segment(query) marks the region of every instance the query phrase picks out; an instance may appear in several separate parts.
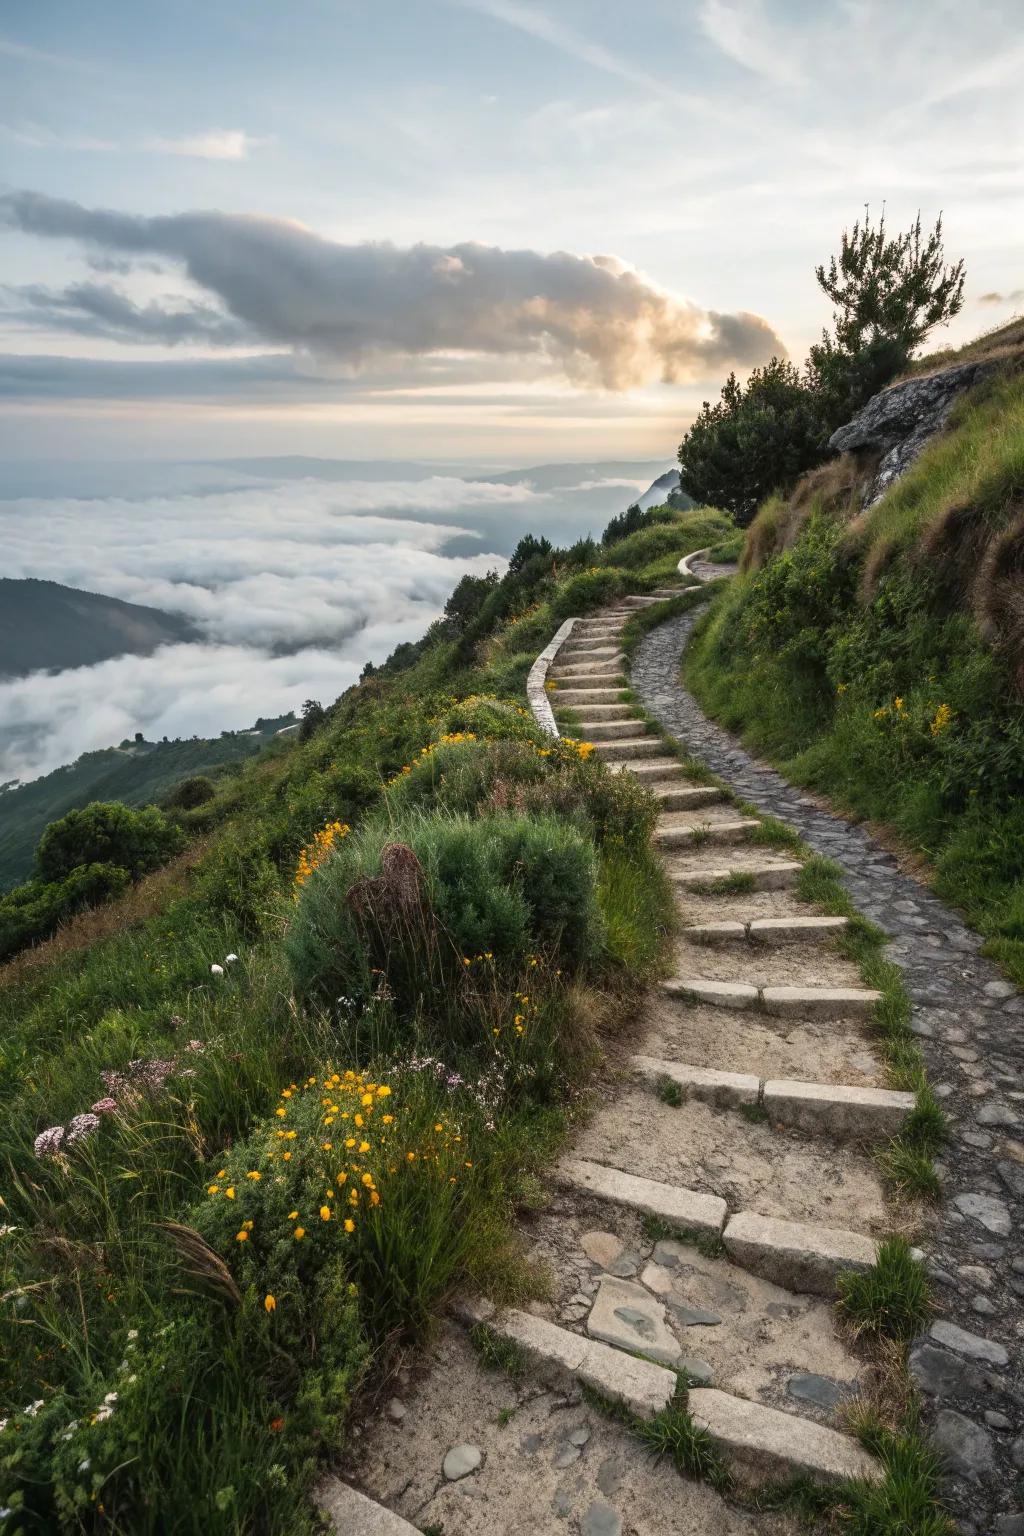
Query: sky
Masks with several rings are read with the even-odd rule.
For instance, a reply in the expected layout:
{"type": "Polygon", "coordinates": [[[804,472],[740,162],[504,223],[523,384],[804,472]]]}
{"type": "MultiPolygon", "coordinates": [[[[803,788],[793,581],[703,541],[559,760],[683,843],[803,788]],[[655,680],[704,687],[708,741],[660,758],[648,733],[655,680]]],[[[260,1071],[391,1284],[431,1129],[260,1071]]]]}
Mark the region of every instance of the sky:
{"type": "Polygon", "coordinates": [[[776,352],[800,360],[830,316],[812,274],[867,202],[896,225],[944,213],[947,252],[967,261],[966,303],[948,338],[961,341],[1024,308],[1024,120],[1018,107],[1024,55],[1020,0],[964,5],[943,0],[565,0],[179,0],[161,7],[123,0],[6,0],[0,12],[0,458],[49,460],[198,458],[267,453],[510,464],[594,457],[671,458],[687,423],[733,367],[741,375],[776,352]]]}

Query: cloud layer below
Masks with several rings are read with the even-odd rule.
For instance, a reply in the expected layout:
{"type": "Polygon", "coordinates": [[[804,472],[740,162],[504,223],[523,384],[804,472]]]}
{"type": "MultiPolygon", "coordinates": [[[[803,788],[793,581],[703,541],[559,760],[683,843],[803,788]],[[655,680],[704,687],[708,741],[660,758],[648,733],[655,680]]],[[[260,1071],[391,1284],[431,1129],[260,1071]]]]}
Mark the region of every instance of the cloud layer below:
{"type": "Polygon", "coordinates": [[[110,284],[89,281],[55,291],[31,285],[14,291],[26,319],[101,337],[165,344],[188,341],[209,345],[276,344],[351,368],[364,368],[384,358],[456,353],[497,358],[535,356],[574,380],[620,390],[658,378],[669,381],[753,365],[785,349],[767,322],[754,314],[714,312],[667,293],[614,257],[501,249],[480,244],[394,246],[386,243],[342,244],[288,221],[210,211],[151,218],[92,208],[30,191],[0,196],[0,224],[35,236],[82,241],[90,251],[179,264],[202,297],[141,304],[110,284]]]}

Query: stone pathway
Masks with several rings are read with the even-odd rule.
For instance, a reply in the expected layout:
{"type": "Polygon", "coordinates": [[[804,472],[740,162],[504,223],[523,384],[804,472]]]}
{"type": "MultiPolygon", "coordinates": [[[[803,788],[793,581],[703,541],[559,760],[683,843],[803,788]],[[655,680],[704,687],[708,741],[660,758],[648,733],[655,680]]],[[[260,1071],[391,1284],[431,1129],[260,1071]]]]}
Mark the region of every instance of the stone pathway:
{"type": "MultiPolygon", "coordinates": [[[[751,824],[714,790],[691,780],[624,702],[620,626],[655,593],[574,624],[550,659],[557,707],[570,707],[610,769],[638,774],[663,803],[656,834],[683,914],[674,975],[645,1006],[634,1057],[604,1086],[601,1105],[555,1173],[555,1198],[529,1225],[530,1255],[552,1274],[551,1297],[523,1312],[466,1301],[433,1350],[419,1379],[404,1382],[386,1414],[353,1432],[352,1477],[376,1502],[333,1480],[322,1499],[338,1531],[396,1536],[419,1528],[456,1536],[565,1531],[590,1536],[789,1536],[789,1516],[752,1512],[657,1462],[631,1432],[588,1405],[587,1387],[644,1420],[670,1405],[684,1371],[689,1409],[741,1483],[804,1474],[821,1480],[878,1474],[878,1467],[845,1428],[844,1407],[872,1385],[872,1365],[838,1329],[832,1303],[838,1271],[868,1267],[894,1219],[868,1147],[895,1132],[913,1100],[889,1089],[867,1025],[875,998],[836,947],[837,923],[796,899],[794,857],[748,841],[751,824]],[[481,1367],[464,1329],[480,1322],[521,1364],[517,1379],[481,1367]],[[737,871],[747,875],[743,890],[708,891],[710,882],[737,871]]],[[[969,1182],[931,1261],[947,1292],[967,1301],[915,1348],[915,1373],[944,1402],[935,1423],[960,1471],[955,1490],[974,1519],[963,1530],[1012,1536],[1019,1527],[989,1518],[1012,1507],[1012,1473],[1019,1429],[1007,1357],[1015,1321],[995,1274],[1014,1277],[1005,1189],[994,1181],[993,1162],[969,1182]]],[[[706,746],[734,755],[739,750],[705,721],[675,681],[688,620],[653,630],[633,664],[633,682],[649,710],[750,800],[799,826],[807,802],[752,760],[717,762],[706,746]],[[779,802],[766,805],[751,780],[765,772],[779,802]]],[[[884,908],[896,867],[865,838],[855,874],[884,908]]],[[[1017,1105],[1010,1086],[966,1074],[946,1102],[1017,1105]]],[[[930,944],[925,892],[905,914],[903,960],[930,944]]],[[[936,1042],[967,1027],[945,1000],[921,1020],[936,1042]]],[[[982,966],[964,929],[955,972],[960,983],[982,966]]],[[[982,1018],[991,1024],[1007,999],[983,991],[982,1018]]],[[[840,835],[863,836],[826,816],[834,858],[840,835]]],[[[987,1149],[1014,1133],[997,1121],[987,1149]]]]}
{"type": "Polygon", "coordinates": [[[706,717],[679,680],[681,654],[697,615],[693,613],[669,621],[646,636],[633,659],[630,682],[649,712],[747,801],[794,827],[811,847],[840,866],[847,889],[860,910],[892,936],[886,953],[902,970],[914,1004],[913,1027],[921,1040],[931,1081],[950,1119],[951,1139],[939,1167],[946,1197],[927,1241],[934,1298],[942,1316],[911,1352],[911,1367],[936,1439],[948,1454],[952,1474],[950,1490],[963,1532],[976,1536],[1023,1536],[1020,1492],[1024,1461],[1024,1386],[1020,1357],[1024,1325],[1024,996],[979,952],[981,939],[928,889],[901,869],[865,830],[821,809],[706,717]]]}

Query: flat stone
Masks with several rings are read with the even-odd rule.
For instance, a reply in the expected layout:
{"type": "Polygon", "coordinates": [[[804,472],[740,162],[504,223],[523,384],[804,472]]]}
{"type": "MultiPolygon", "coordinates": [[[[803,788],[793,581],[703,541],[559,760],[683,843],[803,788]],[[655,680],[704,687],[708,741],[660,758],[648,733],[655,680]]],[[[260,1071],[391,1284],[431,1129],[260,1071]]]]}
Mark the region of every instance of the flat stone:
{"type": "Polygon", "coordinates": [[[696,1423],[707,1430],[714,1444],[744,1473],[757,1480],[804,1475],[831,1482],[860,1477],[876,1481],[881,1475],[879,1464],[850,1437],[795,1414],[785,1412],[714,1389],[697,1388],[688,1393],[688,1408],[696,1423]]]}
{"type": "Polygon", "coordinates": [[[1016,1126],[1022,1122],[1019,1114],[1005,1105],[993,1101],[983,1106],[979,1111],[976,1117],[978,1124],[983,1125],[1016,1126]]]}
{"type": "Polygon", "coordinates": [[[671,1294],[673,1284],[671,1272],[667,1267],[654,1263],[649,1263],[644,1268],[640,1277],[641,1284],[657,1295],[665,1297],[666,1301],[671,1294]]]}
{"type": "Polygon", "coordinates": [[[520,1440],[520,1450],[523,1455],[531,1456],[537,1453],[540,1449],[543,1443],[543,1436],[538,1433],[530,1433],[522,1436],[520,1440]]]}
{"type": "Polygon", "coordinates": [[[580,1525],[581,1536],[621,1536],[623,1527],[621,1517],[609,1504],[596,1500],[588,1508],[582,1517],[580,1525]]]}
{"type": "Polygon", "coordinates": [[[447,1481],[457,1481],[477,1470],[482,1460],[482,1454],[478,1447],[467,1443],[463,1443],[450,1448],[443,1461],[443,1474],[447,1481]]]}
{"type": "Polygon", "coordinates": [[[982,989],[987,996],[999,999],[1004,999],[1016,995],[1017,988],[1009,981],[998,979],[986,983],[982,989]]]}
{"type": "Polygon", "coordinates": [[[591,1430],[587,1425],[582,1425],[570,1432],[568,1439],[569,1443],[578,1447],[582,1447],[586,1445],[591,1437],[591,1430]]]}
{"type": "Polygon", "coordinates": [[[642,1287],[629,1281],[605,1275],[601,1281],[596,1299],[587,1322],[589,1335],[621,1349],[638,1352],[673,1367],[679,1359],[680,1347],[665,1322],[665,1310],[661,1303],[642,1287]]]}
{"type": "Polygon", "coordinates": [[[642,1261],[638,1255],[634,1253],[624,1252],[607,1267],[609,1274],[615,1277],[625,1279],[633,1278],[638,1272],[642,1261]]]}
{"type": "Polygon", "coordinates": [[[722,920],[686,926],[683,930],[683,937],[691,942],[708,944],[744,940],[747,935],[747,925],[737,921],[722,920]]]}
{"type": "Polygon", "coordinates": [[[1024,1513],[1008,1513],[1000,1516],[996,1519],[994,1530],[994,1536],[1024,1536],[1024,1513]]]}
{"type": "Polygon", "coordinates": [[[614,1494],[629,1470],[629,1465],[625,1458],[617,1455],[611,1455],[604,1460],[598,1469],[596,1480],[599,1491],[607,1497],[614,1494]]]}
{"type": "Polygon", "coordinates": [[[759,997],[758,989],[752,985],[698,978],[665,981],[662,988],[669,994],[693,1002],[736,1009],[752,1009],[757,1005],[759,997]]]}
{"type": "Polygon", "coordinates": [[[909,1372],[917,1388],[926,1395],[939,1397],[960,1394],[980,1389],[984,1382],[979,1368],[957,1354],[924,1341],[917,1341],[910,1351],[908,1359],[909,1372]]]}
{"type": "Polygon", "coordinates": [[[559,1518],[566,1519],[572,1514],[573,1506],[573,1499],[571,1491],[564,1487],[559,1487],[552,1498],[551,1508],[553,1513],[559,1518]]]}
{"type": "Polygon", "coordinates": [[[848,926],[848,918],[840,916],[792,916],[794,917],[755,919],[749,925],[750,939],[764,943],[778,944],[828,936],[842,931],[848,926]]]}
{"type": "Polygon", "coordinates": [[[822,1084],[785,1079],[766,1081],[763,1094],[764,1108],[773,1121],[793,1126],[810,1134],[826,1135],[836,1140],[892,1138],[898,1134],[906,1117],[914,1109],[914,1094],[880,1088],[822,1084]]]}
{"type": "Polygon", "coordinates": [[[932,1323],[929,1333],[932,1339],[959,1354],[972,1359],[982,1360],[997,1366],[1007,1365],[1009,1357],[1007,1350],[1000,1344],[969,1332],[946,1320],[940,1319],[932,1323]]]}
{"type": "Polygon", "coordinates": [[[722,1320],[718,1314],[698,1308],[691,1307],[671,1299],[667,1299],[666,1305],[676,1319],[686,1327],[705,1326],[715,1326],[721,1324],[722,1320]]]}
{"type": "Polygon", "coordinates": [[[787,1394],[798,1401],[807,1402],[826,1410],[831,1411],[837,1408],[841,1402],[857,1391],[855,1384],[839,1382],[827,1377],[812,1373],[800,1373],[790,1378],[787,1383],[787,1394]]]}
{"type": "Polygon", "coordinates": [[[589,1260],[605,1269],[618,1258],[622,1251],[623,1245],[619,1238],[610,1232],[596,1231],[583,1234],[580,1241],[583,1251],[589,1260]]]}
{"type": "Polygon", "coordinates": [[[852,1015],[861,1016],[870,1013],[881,999],[882,993],[868,988],[815,986],[773,986],[764,988],[761,994],[761,1004],[765,1011],[775,1016],[796,1016],[808,1018],[839,1018],[852,1015]]]}
{"type": "Polygon", "coordinates": [[[737,1107],[743,1104],[757,1104],[760,1088],[760,1079],[755,1075],[726,1072],[639,1055],[633,1058],[633,1064],[639,1075],[647,1081],[659,1083],[667,1079],[679,1085],[685,1096],[721,1107],[737,1107]]]}
{"type": "Polygon", "coordinates": [[[1012,1229],[1012,1222],[1009,1210],[1005,1202],[993,1196],[982,1193],[973,1192],[954,1196],[953,1204],[962,1214],[979,1223],[989,1231],[1004,1237],[1009,1236],[1012,1229]]]}
{"type": "Polygon", "coordinates": [[[998,1174],[1010,1192],[1019,1198],[1024,1199],[1024,1167],[1018,1163],[1007,1159],[998,1161],[996,1165],[998,1174]]]}
{"type": "Polygon", "coordinates": [[[785,1221],[748,1212],[742,1212],[730,1218],[723,1232],[723,1241],[734,1262],[765,1278],[794,1291],[832,1296],[834,1292],[839,1271],[852,1269],[863,1272],[873,1267],[877,1250],[875,1240],[861,1234],[807,1223],[785,1221]]]}
{"type": "Polygon", "coordinates": [[[418,1536],[418,1529],[383,1506],[378,1504],[336,1477],[328,1476],[320,1485],[315,1494],[317,1504],[331,1523],[338,1536],[418,1536]]]}
{"type": "Polygon", "coordinates": [[[987,1425],[998,1430],[1007,1431],[1013,1427],[1010,1419],[1005,1415],[997,1411],[991,1410],[986,1410],[983,1416],[987,1425]]]}
{"type": "Polygon", "coordinates": [[[389,1401],[387,1409],[388,1417],[394,1422],[399,1423],[403,1421],[407,1414],[407,1407],[397,1398],[393,1398],[389,1401]]]}
{"type": "Polygon", "coordinates": [[[943,1409],[936,1415],[932,1430],[932,1441],[942,1455],[949,1469],[961,1475],[976,1478],[994,1467],[994,1452],[992,1436],[987,1430],[955,1410],[943,1409]]]}
{"type": "Polygon", "coordinates": [[[691,1382],[703,1387],[710,1384],[713,1378],[713,1370],[710,1364],[699,1357],[683,1355],[679,1360],[677,1368],[687,1376],[691,1382]]]}
{"type": "Polygon", "coordinates": [[[577,1446],[568,1445],[561,1448],[554,1458],[552,1464],[556,1470],[564,1470],[580,1459],[581,1451],[577,1446]]]}
{"type": "Polygon", "coordinates": [[[719,1197],[683,1189],[634,1176],[615,1168],[582,1160],[564,1159],[556,1166],[556,1178],[566,1186],[585,1191],[616,1204],[661,1218],[685,1231],[721,1233],[727,1211],[726,1201],[719,1197]]]}

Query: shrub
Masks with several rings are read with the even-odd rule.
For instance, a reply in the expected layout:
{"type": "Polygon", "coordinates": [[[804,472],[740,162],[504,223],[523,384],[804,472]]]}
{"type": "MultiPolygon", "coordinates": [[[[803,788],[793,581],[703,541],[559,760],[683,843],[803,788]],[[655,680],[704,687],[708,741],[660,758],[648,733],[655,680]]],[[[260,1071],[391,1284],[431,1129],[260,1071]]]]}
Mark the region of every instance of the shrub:
{"type": "Polygon", "coordinates": [[[629,506],[626,511],[612,518],[604,530],[601,542],[606,548],[643,528],[650,526],[655,520],[654,509],[642,510],[637,502],[629,506]]]}
{"type": "Polygon", "coordinates": [[[206,804],[214,798],[216,791],[212,780],[207,775],[195,775],[183,780],[168,793],[163,803],[165,809],[184,810],[191,810],[206,804]]]}
{"type": "Polygon", "coordinates": [[[571,578],[561,587],[552,604],[552,616],[557,624],[574,615],[582,614],[622,596],[627,590],[627,580],[623,573],[613,568],[594,568],[571,578]]]}
{"type": "Polygon", "coordinates": [[[97,904],[121,893],[130,883],[127,871],[113,864],[90,863],[76,868],[62,880],[29,881],[0,897],[0,959],[6,958],[27,945],[49,937],[61,923],[85,907],[97,904]]]}
{"type": "Polygon", "coordinates": [[[44,880],[61,880],[79,866],[93,864],[113,864],[125,869],[132,878],[158,867],[181,847],[182,835],[155,806],[135,810],[117,802],[94,802],[83,809],[74,809],[47,827],[36,849],[36,864],[44,880]]]}

